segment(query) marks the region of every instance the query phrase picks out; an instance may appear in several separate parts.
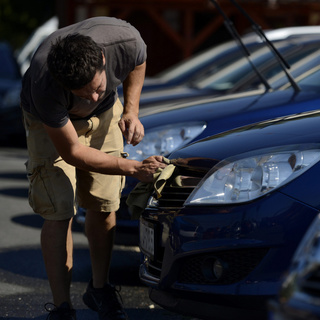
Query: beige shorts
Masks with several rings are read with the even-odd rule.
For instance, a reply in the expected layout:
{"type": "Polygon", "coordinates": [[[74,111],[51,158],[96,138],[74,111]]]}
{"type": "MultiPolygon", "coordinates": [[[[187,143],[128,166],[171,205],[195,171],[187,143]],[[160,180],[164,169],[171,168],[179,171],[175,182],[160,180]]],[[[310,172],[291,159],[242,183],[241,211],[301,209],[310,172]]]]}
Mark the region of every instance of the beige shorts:
{"type": "MultiPolygon", "coordinates": [[[[29,158],[26,165],[29,182],[29,202],[34,211],[48,220],[64,220],[73,217],[78,206],[96,211],[107,212],[118,211],[121,193],[124,183],[124,177],[112,175],[107,175],[80,170],[66,163],[59,155],[40,121],[30,114],[24,111],[24,124],[26,129],[29,158]]],[[[123,149],[123,137],[118,125],[123,109],[122,103],[118,100],[112,108],[99,115],[88,120],[77,120],[72,122],[78,134],[80,143],[100,150],[116,157],[121,157],[123,149]]]]}

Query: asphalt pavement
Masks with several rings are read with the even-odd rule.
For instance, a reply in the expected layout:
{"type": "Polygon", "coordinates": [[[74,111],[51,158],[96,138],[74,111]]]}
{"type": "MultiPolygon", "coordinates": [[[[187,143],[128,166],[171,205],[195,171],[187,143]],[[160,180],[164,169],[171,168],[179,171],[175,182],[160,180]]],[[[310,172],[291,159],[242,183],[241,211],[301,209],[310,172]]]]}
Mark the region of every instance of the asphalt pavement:
{"type": "MultiPolygon", "coordinates": [[[[43,306],[52,300],[42,258],[40,246],[40,235],[42,223],[42,218],[33,213],[27,202],[28,186],[24,164],[27,158],[27,154],[24,148],[14,149],[0,147],[0,319],[46,319],[48,313],[43,306]]],[[[182,316],[165,310],[154,304],[148,297],[148,289],[140,281],[138,275],[140,256],[138,247],[116,245],[114,250],[110,274],[111,281],[117,286],[121,287],[121,294],[125,308],[131,320],[142,320],[146,319],[161,320],[166,319],[179,320],[186,319],[190,320],[195,318],[182,316]]],[[[82,295],[91,276],[91,272],[87,240],[80,226],[75,224],[73,229],[74,245],[74,258],[73,281],[71,289],[72,300],[77,311],[77,320],[98,320],[97,314],[86,307],[82,301],[82,295]]]]}

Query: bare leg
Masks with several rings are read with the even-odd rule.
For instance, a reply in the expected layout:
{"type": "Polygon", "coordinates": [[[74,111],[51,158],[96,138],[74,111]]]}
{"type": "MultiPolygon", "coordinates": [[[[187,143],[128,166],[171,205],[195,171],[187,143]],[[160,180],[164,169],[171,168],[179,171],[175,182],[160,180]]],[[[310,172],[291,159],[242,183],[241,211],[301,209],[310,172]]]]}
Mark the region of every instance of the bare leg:
{"type": "Polygon", "coordinates": [[[115,229],[116,221],[116,217],[115,212],[108,213],[102,212],[98,212],[90,210],[87,210],[86,214],[85,229],[89,244],[92,267],[93,281],[93,288],[102,288],[105,284],[109,282],[109,271],[112,253],[115,229]]]}
{"type": "Polygon", "coordinates": [[[52,221],[46,220],[44,223],[41,234],[41,240],[42,252],[48,277],[55,305],[59,306],[62,302],[68,302],[71,308],[72,306],[70,299],[70,287],[72,275],[73,259],[73,243],[71,229],[72,219],[68,220],[58,221],[52,221]]]}

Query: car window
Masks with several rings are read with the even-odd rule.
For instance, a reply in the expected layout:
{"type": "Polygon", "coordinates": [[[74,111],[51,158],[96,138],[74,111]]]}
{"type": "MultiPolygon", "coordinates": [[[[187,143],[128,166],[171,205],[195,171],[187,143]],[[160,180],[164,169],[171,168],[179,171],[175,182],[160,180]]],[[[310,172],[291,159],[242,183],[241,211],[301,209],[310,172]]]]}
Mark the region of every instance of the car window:
{"type": "MultiPolygon", "coordinates": [[[[231,64],[220,72],[210,76],[197,83],[196,87],[202,89],[206,88],[218,91],[230,91],[234,92],[237,91],[254,90],[261,86],[262,82],[254,70],[252,66],[246,58],[243,58],[231,64]]],[[[255,52],[250,56],[255,66],[264,77],[265,79],[269,80],[277,74],[282,72],[282,69],[277,59],[274,54],[270,49],[265,47],[255,52]]],[[[284,44],[281,46],[278,45],[278,49],[285,58],[289,65],[291,65],[295,63],[311,53],[318,50],[318,44],[311,42],[313,43],[300,45],[298,44],[284,44]]]]}
{"type": "Polygon", "coordinates": [[[303,80],[298,81],[299,86],[305,90],[307,90],[318,91],[320,88],[320,66],[318,66],[314,68],[312,73],[302,79],[303,80]]]}
{"type": "MultiPolygon", "coordinates": [[[[276,58],[272,58],[263,63],[259,68],[261,72],[264,76],[273,89],[276,89],[276,83],[274,83],[272,79],[274,79],[277,75],[281,76],[287,83],[289,81],[282,68],[276,58]]],[[[318,51],[318,47],[314,46],[306,46],[302,47],[298,47],[292,48],[286,52],[286,56],[285,58],[290,67],[295,65],[306,57],[310,56],[314,52],[318,51]]],[[[236,83],[234,87],[231,91],[233,92],[238,91],[243,91],[254,90],[261,86],[262,84],[260,79],[254,72],[249,73],[236,83]]],[[[293,68],[290,69],[293,70],[293,68]]]]}
{"type": "MultiPolygon", "coordinates": [[[[244,54],[241,48],[237,44],[233,49],[224,52],[219,59],[215,59],[214,63],[208,65],[204,68],[195,73],[189,80],[187,84],[191,86],[202,81],[206,79],[212,75],[224,69],[234,63],[239,59],[243,58],[244,54]]],[[[251,54],[255,52],[265,45],[262,43],[254,43],[256,44],[251,44],[247,46],[250,50],[251,54]]]]}
{"type": "MultiPolygon", "coordinates": [[[[231,64],[226,68],[220,71],[220,73],[214,74],[204,79],[197,84],[197,87],[201,89],[206,88],[217,90],[228,90],[232,88],[235,84],[246,76],[250,73],[255,73],[250,63],[247,58],[244,57],[231,64]]],[[[266,46],[251,55],[251,59],[256,67],[260,66],[264,63],[273,58],[273,54],[266,46]]],[[[280,52],[284,52],[284,48],[282,51],[279,47],[280,52]]]]}
{"type": "MultiPolygon", "coordinates": [[[[244,55],[240,49],[239,51],[239,45],[233,40],[232,40],[210,48],[178,63],[154,76],[155,79],[165,82],[182,78],[186,78],[188,82],[201,76],[202,72],[205,73],[208,67],[221,69],[225,63],[229,60],[235,61],[239,57],[244,55]]],[[[244,43],[249,47],[254,46],[261,47],[264,42],[259,41],[259,37],[253,33],[251,33],[244,36],[243,39],[244,43]]]]}

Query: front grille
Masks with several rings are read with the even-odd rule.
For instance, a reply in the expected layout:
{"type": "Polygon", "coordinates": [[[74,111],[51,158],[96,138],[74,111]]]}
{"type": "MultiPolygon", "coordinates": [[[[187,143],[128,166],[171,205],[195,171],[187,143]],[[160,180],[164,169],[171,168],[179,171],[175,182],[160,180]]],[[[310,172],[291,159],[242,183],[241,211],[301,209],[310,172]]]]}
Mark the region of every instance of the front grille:
{"type": "Polygon", "coordinates": [[[195,188],[185,187],[179,187],[169,186],[164,188],[163,192],[161,193],[162,197],[158,199],[158,207],[162,209],[168,209],[181,208],[186,200],[193,190],[195,188]]]}
{"type": "Polygon", "coordinates": [[[178,278],[180,283],[197,284],[207,284],[226,285],[235,283],[241,281],[251,273],[261,261],[268,251],[266,248],[260,248],[256,249],[243,249],[218,252],[214,254],[204,254],[188,258],[181,261],[181,266],[180,273],[178,278]],[[216,279],[212,273],[212,262],[218,259],[224,263],[225,268],[220,279],[216,279]]]}
{"type": "Polygon", "coordinates": [[[161,193],[161,197],[159,199],[155,199],[155,195],[154,197],[155,201],[153,203],[154,206],[156,203],[157,208],[164,210],[171,210],[178,209],[182,208],[184,203],[188,197],[194,189],[199,183],[205,174],[205,172],[201,171],[191,171],[184,168],[178,167],[175,171],[171,178],[167,182],[161,193]]]}

